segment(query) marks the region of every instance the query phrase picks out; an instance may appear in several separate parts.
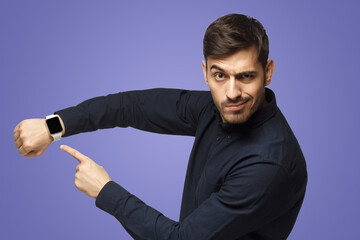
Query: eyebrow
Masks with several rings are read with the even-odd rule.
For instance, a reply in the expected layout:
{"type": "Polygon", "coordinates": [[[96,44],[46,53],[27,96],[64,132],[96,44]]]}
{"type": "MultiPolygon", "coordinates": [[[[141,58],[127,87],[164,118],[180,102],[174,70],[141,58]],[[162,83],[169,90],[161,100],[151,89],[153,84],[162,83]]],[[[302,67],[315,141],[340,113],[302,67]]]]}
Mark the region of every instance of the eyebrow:
{"type": "MultiPolygon", "coordinates": [[[[235,74],[235,77],[238,78],[245,74],[253,75],[257,74],[257,71],[253,71],[251,70],[249,71],[245,71],[238,73],[235,74]]],[[[226,73],[226,71],[220,67],[214,64],[214,65],[211,66],[210,71],[213,69],[216,69],[225,73],[226,73]]]]}
{"type": "Polygon", "coordinates": [[[211,66],[210,70],[215,69],[219,70],[223,72],[227,72],[226,71],[214,64],[214,65],[211,66]]]}

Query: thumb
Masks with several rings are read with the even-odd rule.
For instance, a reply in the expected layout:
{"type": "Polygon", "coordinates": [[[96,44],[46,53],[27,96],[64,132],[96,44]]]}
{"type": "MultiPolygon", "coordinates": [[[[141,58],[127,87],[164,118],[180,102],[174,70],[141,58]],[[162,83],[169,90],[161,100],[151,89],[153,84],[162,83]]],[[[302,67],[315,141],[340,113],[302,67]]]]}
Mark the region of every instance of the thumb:
{"type": "Polygon", "coordinates": [[[66,145],[61,145],[60,148],[62,150],[65,152],[66,152],[72,156],[76,159],[81,163],[89,162],[92,161],[92,160],[78,151],[66,145]]]}

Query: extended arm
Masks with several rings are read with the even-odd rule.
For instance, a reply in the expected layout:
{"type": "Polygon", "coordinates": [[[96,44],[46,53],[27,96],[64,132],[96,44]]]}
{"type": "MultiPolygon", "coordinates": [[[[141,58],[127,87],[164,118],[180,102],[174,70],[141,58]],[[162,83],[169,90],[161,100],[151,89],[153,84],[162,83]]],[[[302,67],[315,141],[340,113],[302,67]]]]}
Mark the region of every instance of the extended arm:
{"type": "Polygon", "coordinates": [[[158,133],[184,135],[195,135],[196,128],[199,116],[204,108],[211,101],[211,96],[209,92],[191,91],[172,89],[149,89],[151,90],[132,91],[119,93],[90,99],[79,104],[79,105],[55,112],[60,115],[66,127],[66,131],[65,136],[69,136],[77,133],[93,131],[99,129],[112,128],[117,126],[122,127],[133,127],[139,129],[158,133]]]}
{"type": "MultiPolygon", "coordinates": [[[[299,203],[291,186],[291,178],[286,170],[272,162],[262,161],[240,166],[235,166],[228,175],[218,192],[214,192],[191,213],[184,221],[178,222],[171,220],[156,210],[152,208],[133,195],[126,191],[123,187],[112,181],[103,168],[87,157],[76,150],[66,146],[62,146],[62,150],[70,154],[80,162],[76,169],[75,184],[78,189],[91,197],[96,198],[96,205],[103,210],[114,216],[135,239],[184,239],[188,240],[211,239],[237,239],[249,233],[262,228],[267,224],[277,219],[299,203]]],[[[280,227],[276,233],[271,232],[272,239],[286,239],[289,231],[283,231],[280,227]]],[[[287,218],[287,224],[293,224],[292,220],[287,218]]]]}
{"type": "Polygon", "coordinates": [[[173,221],[154,209],[147,205],[135,196],[126,191],[123,187],[111,181],[106,184],[101,191],[96,200],[96,205],[103,210],[114,216],[135,239],[185,239],[189,240],[194,239],[237,239],[257,229],[279,217],[290,208],[294,203],[293,191],[290,187],[290,181],[286,171],[276,165],[265,163],[259,163],[236,170],[231,174],[222,186],[219,191],[214,193],[206,200],[191,214],[182,222],[173,221]]]}
{"type": "MultiPolygon", "coordinates": [[[[63,129],[62,137],[68,136],[83,132],[94,131],[98,129],[111,128],[116,126],[125,127],[129,126],[143,130],[160,133],[184,135],[195,135],[197,122],[202,110],[211,101],[211,96],[209,92],[179,90],[175,89],[152,89],[150,90],[134,91],[112,94],[105,96],[93,98],[85,101],[76,106],[57,111],[55,114],[59,116],[63,129]]],[[[27,157],[41,156],[53,140],[49,132],[44,119],[26,119],[18,124],[14,130],[14,135],[15,147],[19,149],[19,153],[27,157]]]]}

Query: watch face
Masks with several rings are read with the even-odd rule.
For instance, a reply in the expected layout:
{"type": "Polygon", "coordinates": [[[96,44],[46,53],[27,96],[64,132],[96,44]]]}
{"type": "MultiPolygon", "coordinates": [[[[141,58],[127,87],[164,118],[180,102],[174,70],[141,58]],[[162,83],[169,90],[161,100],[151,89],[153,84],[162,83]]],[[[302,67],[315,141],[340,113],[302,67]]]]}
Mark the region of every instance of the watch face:
{"type": "Polygon", "coordinates": [[[46,122],[47,123],[50,133],[53,134],[60,132],[62,132],[62,130],[63,130],[60,122],[58,117],[53,117],[55,118],[47,119],[46,122]]]}

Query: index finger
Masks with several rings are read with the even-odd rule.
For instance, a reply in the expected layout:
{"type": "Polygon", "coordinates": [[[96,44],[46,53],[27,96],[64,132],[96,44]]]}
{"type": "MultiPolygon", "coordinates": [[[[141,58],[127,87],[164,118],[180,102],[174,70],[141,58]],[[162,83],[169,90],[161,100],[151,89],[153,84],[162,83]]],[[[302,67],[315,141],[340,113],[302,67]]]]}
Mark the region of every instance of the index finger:
{"type": "Polygon", "coordinates": [[[76,159],[81,163],[89,161],[89,158],[78,151],[66,145],[61,145],[60,148],[62,150],[65,152],[66,152],[72,156],[76,159]]]}

